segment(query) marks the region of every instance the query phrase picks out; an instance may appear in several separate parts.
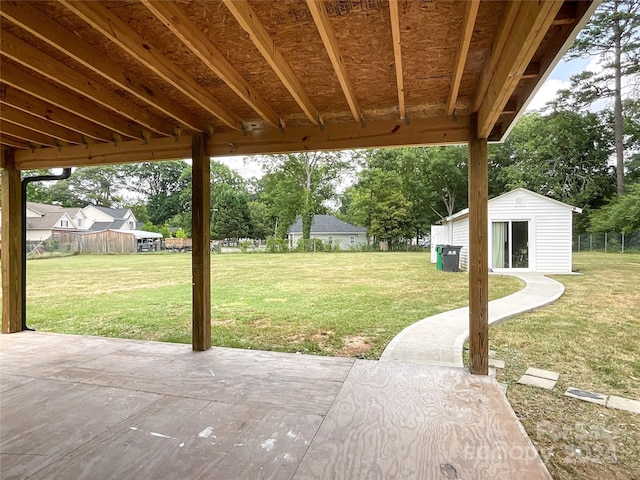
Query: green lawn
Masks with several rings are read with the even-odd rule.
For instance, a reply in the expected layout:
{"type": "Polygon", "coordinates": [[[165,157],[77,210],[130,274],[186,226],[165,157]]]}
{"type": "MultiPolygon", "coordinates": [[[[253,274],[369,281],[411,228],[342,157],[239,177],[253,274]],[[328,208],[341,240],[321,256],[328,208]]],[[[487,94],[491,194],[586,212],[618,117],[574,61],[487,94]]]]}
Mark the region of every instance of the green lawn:
{"type": "MultiPolygon", "coordinates": [[[[400,253],[233,254],[212,255],[212,343],[219,346],[378,358],[388,342],[407,325],[433,314],[466,305],[468,276],[463,273],[445,273],[437,271],[426,252],[400,253]]],[[[96,335],[190,343],[190,256],[186,254],[152,254],[125,256],[78,256],[28,261],[28,325],[42,331],[96,335]]],[[[519,281],[509,278],[491,277],[490,293],[494,299],[521,289],[519,281]]]]}
{"type": "Polygon", "coordinates": [[[580,253],[574,255],[574,266],[582,275],[553,277],[566,285],[565,295],[555,304],[535,312],[523,315],[492,328],[490,332],[490,348],[496,351],[496,357],[506,361],[507,369],[498,373],[498,380],[509,384],[508,398],[543,457],[555,479],[615,479],[640,480],[640,415],[627,413],[563,397],[564,393],[569,386],[640,400],[640,255],[626,254],[580,253]],[[515,383],[529,366],[560,372],[560,379],[553,391],[546,391],[515,383]]]}
{"type": "MultiPolygon", "coordinates": [[[[567,387],[572,386],[640,400],[640,254],[579,253],[574,255],[574,266],[582,275],[555,276],[566,286],[566,294],[552,306],[510,320],[491,329],[490,347],[508,366],[498,372],[498,380],[509,384],[508,398],[555,479],[640,480],[640,416],[562,397],[567,387]],[[553,391],[515,384],[528,366],[558,371],[561,378],[553,391]]],[[[467,274],[438,272],[430,262],[428,253],[320,253],[316,254],[228,254],[212,256],[212,340],[214,345],[295,352],[378,358],[388,341],[407,325],[427,316],[467,304],[467,274]]],[[[79,256],[30,261],[28,265],[28,323],[37,330],[190,343],[190,256],[184,253],[123,256],[79,256]]],[[[506,296],[522,287],[516,279],[490,276],[490,298],[506,296]]]]}

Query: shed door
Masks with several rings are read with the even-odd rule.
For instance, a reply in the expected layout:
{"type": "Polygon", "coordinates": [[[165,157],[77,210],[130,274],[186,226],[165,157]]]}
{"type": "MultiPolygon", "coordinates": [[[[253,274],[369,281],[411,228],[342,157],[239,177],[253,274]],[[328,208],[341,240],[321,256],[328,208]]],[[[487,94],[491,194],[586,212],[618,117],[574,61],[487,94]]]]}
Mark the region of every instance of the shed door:
{"type": "Polygon", "coordinates": [[[492,222],[492,268],[529,268],[529,241],[528,237],[529,229],[529,221],[501,221],[497,222],[492,222]]]}

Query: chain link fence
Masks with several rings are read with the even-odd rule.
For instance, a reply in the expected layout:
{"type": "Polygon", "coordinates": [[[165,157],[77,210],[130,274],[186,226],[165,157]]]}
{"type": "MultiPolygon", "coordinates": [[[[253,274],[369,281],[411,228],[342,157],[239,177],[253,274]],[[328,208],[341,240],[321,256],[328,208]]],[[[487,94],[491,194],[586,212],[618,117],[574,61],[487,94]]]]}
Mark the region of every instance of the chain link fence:
{"type": "Polygon", "coordinates": [[[613,232],[605,233],[593,233],[575,234],[573,240],[573,252],[592,251],[596,251],[622,253],[640,253],[640,232],[625,233],[613,232]]]}

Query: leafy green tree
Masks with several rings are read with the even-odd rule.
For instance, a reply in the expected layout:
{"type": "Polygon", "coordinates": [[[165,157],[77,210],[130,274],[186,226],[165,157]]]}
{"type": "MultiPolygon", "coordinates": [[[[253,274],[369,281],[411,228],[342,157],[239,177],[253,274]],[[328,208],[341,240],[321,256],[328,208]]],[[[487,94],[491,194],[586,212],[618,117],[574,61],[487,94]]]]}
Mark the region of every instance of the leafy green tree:
{"type": "Polygon", "coordinates": [[[304,152],[302,153],[257,157],[262,163],[266,172],[264,186],[263,199],[269,202],[272,216],[276,209],[280,209],[277,215],[281,235],[290,224],[294,222],[297,215],[301,215],[303,228],[303,239],[309,239],[313,216],[321,211],[323,202],[334,197],[338,180],[350,167],[349,163],[344,160],[342,152],[304,152]]]}
{"type": "Polygon", "coordinates": [[[232,186],[226,184],[222,184],[217,187],[213,203],[211,231],[212,237],[220,240],[226,238],[240,238],[247,237],[251,228],[251,220],[246,193],[235,191],[232,186]]]}
{"type": "Polygon", "coordinates": [[[618,195],[623,195],[625,187],[625,162],[623,134],[624,127],[622,78],[636,77],[640,71],[640,0],[604,0],[598,8],[588,24],[581,32],[569,51],[569,57],[591,57],[596,56],[600,59],[603,70],[597,73],[588,70],[571,77],[571,90],[562,93],[561,98],[568,99],[576,106],[588,104],[603,98],[612,98],[614,103],[614,139],[616,162],[616,179],[618,195]]]}
{"type": "Polygon", "coordinates": [[[123,167],[123,172],[128,178],[128,188],[144,196],[147,201],[147,215],[154,225],[161,225],[177,214],[183,213],[186,209],[182,193],[186,186],[186,179],[183,174],[188,166],[184,161],[170,161],[166,162],[149,162],[127,165],[123,167]]]}
{"type": "Polygon", "coordinates": [[[249,214],[250,216],[250,230],[248,236],[255,239],[265,239],[273,232],[272,227],[269,223],[267,213],[267,208],[265,204],[259,201],[248,201],[249,214]]]}
{"type": "Polygon", "coordinates": [[[636,183],[628,186],[628,190],[625,196],[614,198],[612,202],[598,210],[591,215],[591,231],[596,232],[619,232],[628,233],[640,231],[640,183],[636,183]]]}

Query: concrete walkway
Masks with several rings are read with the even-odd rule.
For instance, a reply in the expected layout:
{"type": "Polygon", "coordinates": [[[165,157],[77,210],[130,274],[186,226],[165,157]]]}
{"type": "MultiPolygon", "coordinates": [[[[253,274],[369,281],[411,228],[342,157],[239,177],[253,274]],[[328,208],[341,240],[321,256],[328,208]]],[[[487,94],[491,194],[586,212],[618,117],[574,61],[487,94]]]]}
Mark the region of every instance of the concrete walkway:
{"type": "MultiPolygon", "coordinates": [[[[407,327],[391,341],[379,360],[463,367],[463,346],[469,334],[469,307],[465,307],[426,318],[407,327]]],[[[489,326],[520,314],[539,308],[554,302],[564,294],[564,285],[539,273],[514,273],[509,275],[519,278],[526,283],[526,287],[514,294],[489,302],[489,326]]]]}

